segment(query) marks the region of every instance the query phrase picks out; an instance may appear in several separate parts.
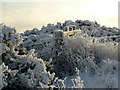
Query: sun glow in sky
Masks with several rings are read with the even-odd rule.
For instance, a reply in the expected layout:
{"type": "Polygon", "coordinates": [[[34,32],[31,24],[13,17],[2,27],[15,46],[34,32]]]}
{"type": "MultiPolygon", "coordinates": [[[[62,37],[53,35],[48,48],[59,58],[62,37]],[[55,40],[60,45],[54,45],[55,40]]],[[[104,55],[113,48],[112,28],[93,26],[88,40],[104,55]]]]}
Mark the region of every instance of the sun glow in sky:
{"type": "Polygon", "coordinates": [[[2,16],[0,15],[0,23],[2,20],[2,23],[7,24],[5,25],[16,27],[16,30],[17,28],[18,32],[21,32],[25,30],[30,30],[35,27],[39,29],[44,25],[45,26],[49,23],[63,22],[66,20],[74,20],[72,21],[79,20],[85,20],[96,21],[102,25],[108,26],[111,27],[118,27],[118,1],[120,0],[28,0],[3,0],[0,5],[2,16]]]}

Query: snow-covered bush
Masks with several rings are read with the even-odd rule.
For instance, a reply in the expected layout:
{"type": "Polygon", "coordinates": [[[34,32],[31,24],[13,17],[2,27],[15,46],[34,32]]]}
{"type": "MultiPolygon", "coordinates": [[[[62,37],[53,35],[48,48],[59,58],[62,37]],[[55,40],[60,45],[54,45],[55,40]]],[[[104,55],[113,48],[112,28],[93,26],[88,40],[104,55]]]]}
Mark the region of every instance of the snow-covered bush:
{"type": "Polygon", "coordinates": [[[93,73],[95,72],[98,67],[96,63],[94,61],[94,53],[91,52],[91,48],[88,46],[87,41],[82,37],[81,37],[74,39],[70,38],[66,38],[62,41],[64,42],[58,43],[59,44],[55,47],[56,49],[56,58],[53,59],[53,66],[54,64],[53,68],[56,73],[58,76],[62,76],[63,73],[67,73],[71,74],[71,75],[75,73],[76,67],[80,69],[81,72],[85,70],[85,67],[88,67],[91,72],[91,69],[93,73]],[[60,46],[58,45],[61,44],[60,46]]]}
{"type": "Polygon", "coordinates": [[[31,66],[33,68],[29,68],[27,72],[25,73],[18,74],[19,81],[21,82],[22,86],[31,87],[33,88],[34,87],[38,86],[42,88],[44,87],[48,88],[51,84],[52,86],[53,81],[54,83],[55,76],[54,78],[55,74],[54,73],[50,74],[49,70],[47,73],[46,68],[46,67],[43,61],[41,60],[43,59],[37,59],[39,60],[35,60],[32,64],[33,64],[33,67],[31,66]]]}
{"type": "Polygon", "coordinates": [[[98,69],[97,68],[97,66],[94,61],[94,54],[91,50],[91,48],[90,48],[88,43],[87,40],[82,37],[78,37],[80,38],[72,39],[66,39],[68,40],[67,43],[67,47],[68,47],[70,51],[68,51],[72,54],[70,54],[74,61],[74,64],[76,64],[75,67],[79,68],[81,71],[85,69],[85,67],[87,67],[92,70],[98,69]]]}
{"type": "MultiPolygon", "coordinates": [[[[45,87],[47,88],[50,87],[57,78],[55,77],[55,73],[52,73],[52,74],[48,71],[47,70],[46,66],[43,60],[41,59],[37,59],[37,58],[34,53],[35,50],[30,50],[28,54],[26,55],[24,55],[18,58],[18,60],[17,60],[11,64],[14,65],[14,68],[13,68],[12,67],[12,66],[9,65],[9,68],[10,66],[13,70],[14,69],[15,70],[9,71],[9,72],[11,75],[13,71],[17,71],[16,76],[11,78],[15,80],[10,80],[6,81],[9,84],[7,85],[12,87],[13,83],[15,83],[13,87],[17,85],[19,85],[21,87],[31,88],[40,87],[40,88],[42,87],[46,88],[45,87]]],[[[4,69],[3,73],[5,71],[4,69]]],[[[8,76],[7,78],[9,78],[8,76]]],[[[4,79],[6,80],[6,78],[4,79]]],[[[7,69],[8,71],[8,68],[7,69]]]]}
{"type": "Polygon", "coordinates": [[[113,42],[109,43],[111,42],[108,42],[104,43],[94,43],[90,45],[91,49],[94,54],[95,58],[95,62],[98,63],[102,60],[105,59],[109,58],[117,60],[118,58],[118,43],[111,43],[113,42]]]}
{"type": "Polygon", "coordinates": [[[0,70],[1,68],[0,75],[1,81],[0,82],[0,86],[3,87],[8,86],[6,85],[11,84],[11,82],[16,78],[14,78],[16,74],[18,71],[19,70],[13,70],[9,69],[8,65],[7,67],[4,63],[0,65],[0,70]]]}

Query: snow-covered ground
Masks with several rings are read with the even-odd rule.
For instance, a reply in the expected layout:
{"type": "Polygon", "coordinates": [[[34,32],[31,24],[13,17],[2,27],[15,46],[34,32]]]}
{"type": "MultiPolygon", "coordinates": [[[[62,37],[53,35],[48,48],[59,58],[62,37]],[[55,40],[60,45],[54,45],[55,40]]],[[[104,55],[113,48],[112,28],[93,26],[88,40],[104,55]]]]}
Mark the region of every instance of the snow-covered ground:
{"type": "Polygon", "coordinates": [[[56,25],[50,24],[46,25],[48,26],[43,26],[40,30],[36,28],[32,30],[26,30],[25,32],[21,33],[20,34],[16,32],[16,29],[2,24],[0,24],[0,55],[2,62],[2,64],[0,64],[0,89],[5,88],[41,88],[118,88],[118,44],[120,40],[118,31],[120,30],[115,27],[111,28],[112,27],[108,27],[102,26],[96,22],[92,22],[87,20],[81,21],[83,20],[77,20],[74,22],[70,20],[63,23],[58,22],[56,25]],[[76,37],[72,37],[56,38],[54,35],[54,31],[57,30],[64,30],[64,26],[75,25],[78,30],[82,30],[82,33],[77,35],[76,37]],[[57,41],[62,41],[60,42],[57,41]]]}

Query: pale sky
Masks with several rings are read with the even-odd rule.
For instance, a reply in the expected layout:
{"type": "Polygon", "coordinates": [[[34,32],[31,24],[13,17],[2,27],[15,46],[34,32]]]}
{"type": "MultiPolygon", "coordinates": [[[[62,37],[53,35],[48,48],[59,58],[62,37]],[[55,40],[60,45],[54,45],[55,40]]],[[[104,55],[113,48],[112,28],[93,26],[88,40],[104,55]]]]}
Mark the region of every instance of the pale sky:
{"type": "Polygon", "coordinates": [[[45,27],[48,23],[52,23],[55,24],[58,22],[63,22],[66,20],[72,20],[74,21],[78,19],[79,20],[85,20],[96,21],[102,25],[108,26],[111,27],[118,27],[118,1],[120,0],[28,0],[2,0],[2,2],[0,4],[0,11],[2,14],[2,18],[0,13],[0,17],[0,24],[2,20],[2,24],[3,23],[9,26],[17,27],[16,28],[19,33],[25,30],[30,30],[35,27],[39,29],[44,25],[45,27]]]}

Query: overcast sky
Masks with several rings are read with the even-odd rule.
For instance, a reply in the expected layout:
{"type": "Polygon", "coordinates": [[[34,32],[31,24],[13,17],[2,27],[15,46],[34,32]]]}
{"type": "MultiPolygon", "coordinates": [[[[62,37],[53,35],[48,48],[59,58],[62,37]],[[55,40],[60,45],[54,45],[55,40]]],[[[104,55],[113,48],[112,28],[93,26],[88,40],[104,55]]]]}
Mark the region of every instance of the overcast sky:
{"type": "MultiPolygon", "coordinates": [[[[96,21],[102,25],[113,27],[118,27],[118,1],[120,0],[28,0],[30,1],[24,0],[2,0],[1,4],[0,5],[0,10],[2,14],[2,19],[1,16],[0,14],[0,20],[1,18],[3,23],[9,26],[14,26],[20,32],[21,32],[27,29],[27,30],[31,29],[35,27],[40,29],[44,24],[45,26],[49,23],[63,22],[66,20],[72,20],[74,21],[78,19],[85,20],[87,20],[96,21]],[[2,8],[1,6],[2,3],[2,8]]],[[[1,20],[0,21],[1,23],[1,20]]]]}

